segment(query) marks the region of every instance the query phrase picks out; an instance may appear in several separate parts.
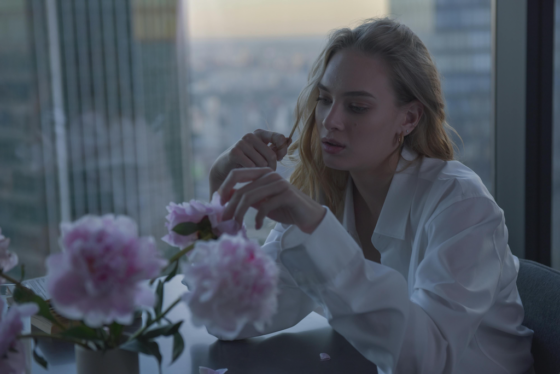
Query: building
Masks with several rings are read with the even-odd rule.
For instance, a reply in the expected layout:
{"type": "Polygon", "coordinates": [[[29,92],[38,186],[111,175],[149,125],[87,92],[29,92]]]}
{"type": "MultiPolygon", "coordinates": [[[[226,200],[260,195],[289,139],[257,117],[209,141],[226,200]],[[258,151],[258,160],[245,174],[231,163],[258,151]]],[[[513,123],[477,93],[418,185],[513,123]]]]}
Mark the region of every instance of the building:
{"type": "Polygon", "coordinates": [[[492,83],[491,0],[390,0],[390,15],[408,26],[423,40],[433,57],[442,77],[442,86],[445,98],[447,122],[460,133],[462,140],[453,135],[453,139],[458,147],[458,159],[476,172],[490,191],[492,191],[494,149],[493,145],[492,102],[492,83]]]}
{"type": "Polygon", "coordinates": [[[170,201],[180,202],[191,197],[193,189],[190,176],[190,132],[187,119],[186,82],[186,46],[179,2],[175,0],[132,0],[122,1],[100,0],[20,0],[0,3],[0,53],[1,57],[0,88],[0,147],[0,226],[6,236],[12,238],[12,247],[28,267],[28,276],[42,275],[45,256],[58,250],[59,222],[77,219],[86,214],[127,214],[137,221],[142,235],[154,235],[157,239],[164,235],[165,207],[170,201]]]}

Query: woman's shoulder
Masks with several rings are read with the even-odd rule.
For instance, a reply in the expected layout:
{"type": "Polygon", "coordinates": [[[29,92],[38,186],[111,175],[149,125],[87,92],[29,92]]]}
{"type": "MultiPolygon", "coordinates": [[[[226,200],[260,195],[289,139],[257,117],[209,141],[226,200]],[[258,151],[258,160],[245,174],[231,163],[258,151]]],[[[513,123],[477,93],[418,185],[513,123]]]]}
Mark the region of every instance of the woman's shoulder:
{"type": "Polygon", "coordinates": [[[479,198],[483,200],[489,200],[495,205],[495,200],[479,176],[470,168],[457,160],[446,161],[439,159],[424,157],[419,168],[418,175],[419,183],[423,184],[425,196],[438,211],[444,209],[452,204],[466,199],[479,198]]]}

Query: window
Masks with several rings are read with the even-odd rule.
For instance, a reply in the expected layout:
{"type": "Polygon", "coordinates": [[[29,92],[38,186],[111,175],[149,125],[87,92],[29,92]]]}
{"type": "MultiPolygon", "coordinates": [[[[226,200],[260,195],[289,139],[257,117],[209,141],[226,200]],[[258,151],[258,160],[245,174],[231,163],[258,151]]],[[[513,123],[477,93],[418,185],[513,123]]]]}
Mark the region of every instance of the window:
{"type": "MultiPolygon", "coordinates": [[[[454,137],[459,149],[458,159],[474,170],[481,178],[490,191],[493,186],[493,126],[491,122],[491,0],[462,1],[444,0],[429,2],[411,0],[324,2],[310,0],[294,2],[270,0],[262,3],[249,0],[240,0],[233,3],[221,0],[189,2],[190,48],[191,73],[190,90],[194,148],[196,197],[208,198],[208,172],[216,157],[248,132],[263,128],[287,134],[293,123],[293,111],[298,94],[307,81],[307,72],[324,45],[329,31],[339,27],[351,27],[364,18],[391,16],[411,27],[425,43],[432,54],[442,76],[442,83],[446,101],[448,122],[459,132],[464,143],[454,137]]],[[[250,235],[265,240],[269,230],[250,231],[250,235]]],[[[248,214],[246,222],[249,228],[253,227],[252,216],[248,214]]],[[[286,177],[291,170],[279,169],[286,177]]]]}
{"type": "Polygon", "coordinates": [[[58,251],[59,222],[77,219],[86,214],[126,214],[135,219],[143,235],[150,234],[157,238],[164,235],[165,206],[171,201],[183,201],[190,193],[190,173],[183,161],[189,159],[186,112],[182,110],[186,105],[182,81],[185,77],[183,24],[177,0],[75,0],[69,1],[16,0],[0,3],[0,226],[5,236],[11,238],[11,247],[27,267],[27,278],[44,274],[44,260],[48,253],[58,251]]]}
{"type": "MultiPolygon", "coordinates": [[[[257,2],[250,0],[211,0],[202,2],[190,1],[189,6],[191,80],[189,87],[192,121],[194,160],[194,175],[197,198],[207,199],[209,194],[208,174],[211,166],[220,154],[247,133],[259,128],[267,129],[288,135],[294,122],[293,112],[298,95],[307,82],[307,75],[311,66],[324,46],[329,31],[334,28],[351,26],[364,17],[378,17],[387,15],[388,4],[384,1],[353,0],[344,2],[315,0],[295,1],[275,1],[257,2]]],[[[272,221],[267,221],[262,230],[254,230],[254,216],[257,212],[251,209],[245,220],[249,236],[264,242],[272,225],[272,221]]],[[[287,177],[291,170],[285,165],[279,165],[278,172],[287,177]]]]}
{"type": "Polygon", "coordinates": [[[491,2],[490,0],[474,0],[470,1],[442,0],[429,2],[408,0],[389,0],[390,12],[394,17],[410,27],[424,42],[432,55],[442,77],[442,87],[445,95],[447,121],[460,135],[464,144],[457,137],[453,136],[454,142],[458,145],[459,151],[456,158],[476,172],[489,190],[493,192],[493,131],[491,102],[492,96],[491,2]]]}
{"type": "MultiPolygon", "coordinates": [[[[306,82],[308,71],[324,45],[330,29],[352,27],[365,18],[391,16],[410,26],[427,44],[442,75],[449,123],[460,133],[465,146],[457,139],[459,159],[478,173],[488,188],[492,190],[493,157],[491,113],[491,83],[490,0],[441,0],[433,1],[401,0],[266,0],[216,0],[194,1],[166,0],[14,0],[0,3],[0,228],[27,267],[27,278],[44,274],[44,260],[49,253],[58,251],[59,224],[89,214],[127,214],[137,221],[142,235],[164,236],[165,206],[169,203],[208,198],[208,172],[216,157],[246,133],[262,127],[287,134],[293,123],[293,111],[297,97],[306,82]]],[[[263,241],[269,230],[254,230],[254,217],[248,214],[249,235],[263,241]]],[[[282,165],[279,170],[287,178],[291,168],[282,165]]],[[[158,240],[164,251],[168,247],[158,240]]]]}

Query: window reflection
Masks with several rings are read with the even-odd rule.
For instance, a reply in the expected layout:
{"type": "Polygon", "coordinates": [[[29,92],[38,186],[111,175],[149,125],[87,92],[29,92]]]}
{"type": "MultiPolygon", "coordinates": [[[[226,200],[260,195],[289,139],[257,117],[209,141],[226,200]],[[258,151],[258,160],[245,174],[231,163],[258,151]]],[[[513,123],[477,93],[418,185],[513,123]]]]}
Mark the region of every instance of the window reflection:
{"type": "Polygon", "coordinates": [[[184,50],[182,15],[177,0],[78,0],[66,1],[21,0],[0,2],[0,204],[0,225],[4,235],[11,238],[12,248],[27,267],[27,277],[42,276],[44,259],[52,251],[58,251],[58,226],[61,220],[74,220],[86,214],[126,214],[137,220],[142,235],[151,234],[158,238],[164,235],[165,206],[171,201],[183,201],[190,188],[188,161],[184,162],[189,139],[182,134],[188,130],[184,99],[180,87],[186,65],[180,53],[184,50]]]}
{"type": "MultiPolygon", "coordinates": [[[[464,148],[458,139],[459,159],[476,171],[491,190],[493,155],[490,97],[491,93],[490,0],[457,1],[453,0],[352,0],[328,3],[316,0],[290,2],[271,0],[260,4],[247,0],[180,1],[176,0],[13,0],[0,2],[0,221],[3,234],[12,239],[12,247],[26,264],[28,278],[44,274],[44,257],[58,248],[58,225],[62,219],[75,219],[85,214],[117,213],[131,215],[139,224],[141,233],[162,237],[165,206],[168,202],[208,198],[208,171],[215,158],[244,134],[260,127],[287,134],[291,127],[296,98],[304,86],[310,66],[322,48],[330,29],[355,25],[360,19],[390,15],[411,27],[426,42],[442,75],[449,123],[458,130],[464,141],[464,148]]],[[[268,230],[249,230],[250,235],[264,241],[268,230]]],[[[278,170],[288,177],[289,164],[278,170]]],[[[247,225],[253,227],[252,216],[247,216],[247,225]]]]}
{"type": "MultiPolygon", "coordinates": [[[[209,30],[191,24],[191,102],[194,136],[196,197],[208,198],[208,169],[220,153],[233,144],[244,134],[261,127],[287,134],[293,123],[293,110],[299,92],[305,85],[309,69],[324,45],[329,30],[338,27],[351,26],[363,18],[391,16],[407,25],[421,37],[432,54],[441,73],[448,121],[460,134],[464,143],[453,137],[459,148],[458,158],[477,173],[491,192],[493,175],[493,145],[491,115],[491,0],[458,1],[454,0],[422,1],[412,0],[377,1],[377,7],[346,18],[342,15],[327,29],[307,30],[299,35],[286,35],[290,30],[279,29],[277,25],[271,28],[263,27],[263,19],[255,20],[243,29],[254,27],[254,37],[244,35],[240,37],[227,7],[219,0],[206,2],[214,7],[211,16],[192,2],[190,19],[202,18],[212,25],[211,17],[226,23],[222,30],[213,30],[210,38],[196,37],[209,30]],[[278,35],[270,35],[273,29],[278,35]]],[[[292,13],[297,14],[299,9],[316,2],[307,0],[292,6],[292,13]]],[[[250,233],[262,240],[269,234],[267,230],[250,233]]],[[[325,11],[324,17],[329,17],[329,10],[322,7],[315,10],[318,15],[325,11]]],[[[349,7],[364,3],[357,0],[344,2],[349,7]]],[[[279,171],[287,176],[291,169],[285,168],[279,171]]],[[[251,227],[251,215],[245,222],[251,227]]],[[[248,4],[245,11],[252,11],[248,4]]],[[[295,29],[299,25],[294,19],[295,29]]]]}

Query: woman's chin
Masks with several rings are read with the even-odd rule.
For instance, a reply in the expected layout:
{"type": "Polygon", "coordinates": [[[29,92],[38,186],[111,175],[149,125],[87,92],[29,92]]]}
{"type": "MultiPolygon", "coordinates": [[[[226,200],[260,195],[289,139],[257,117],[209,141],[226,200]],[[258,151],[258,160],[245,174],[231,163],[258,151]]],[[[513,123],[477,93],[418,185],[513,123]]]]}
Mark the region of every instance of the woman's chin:
{"type": "Polygon", "coordinates": [[[346,166],[344,162],[340,162],[343,160],[334,160],[330,159],[330,155],[326,155],[327,157],[323,154],[323,161],[326,167],[330,168],[331,169],[343,171],[348,171],[349,169],[347,165],[346,166]]]}

